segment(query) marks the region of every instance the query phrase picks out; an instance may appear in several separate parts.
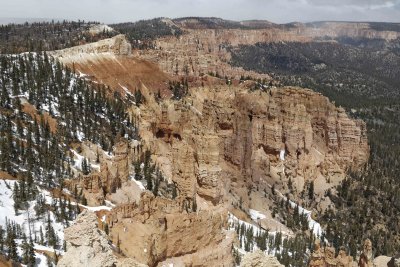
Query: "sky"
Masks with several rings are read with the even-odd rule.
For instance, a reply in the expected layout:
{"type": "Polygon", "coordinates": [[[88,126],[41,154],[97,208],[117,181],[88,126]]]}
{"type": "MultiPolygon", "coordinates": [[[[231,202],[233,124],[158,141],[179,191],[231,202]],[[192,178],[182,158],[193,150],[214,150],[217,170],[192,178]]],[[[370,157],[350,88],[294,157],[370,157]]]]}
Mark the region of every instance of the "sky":
{"type": "Polygon", "coordinates": [[[400,22],[400,0],[0,0],[0,23],[4,23],[11,18],[26,18],[82,20],[98,21],[106,23],[126,22],[157,17],[167,17],[171,18],[191,16],[212,17],[219,17],[232,20],[241,20],[258,19],[267,20],[277,23],[322,21],[320,20],[353,21],[375,21],[400,22]]]}

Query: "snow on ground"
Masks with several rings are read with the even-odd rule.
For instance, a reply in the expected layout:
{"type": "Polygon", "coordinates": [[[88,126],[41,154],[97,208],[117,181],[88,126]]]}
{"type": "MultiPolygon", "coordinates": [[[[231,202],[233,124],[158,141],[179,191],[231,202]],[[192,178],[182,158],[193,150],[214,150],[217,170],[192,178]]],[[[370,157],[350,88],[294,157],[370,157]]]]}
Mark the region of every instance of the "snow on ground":
{"type": "Polygon", "coordinates": [[[117,84],[124,90],[127,95],[133,96],[133,94],[129,91],[127,87],[124,86],[119,83],[117,84]]]}
{"type": "Polygon", "coordinates": [[[25,218],[24,218],[23,214],[17,216],[15,215],[14,206],[14,201],[12,196],[14,187],[15,181],[9,180],[8,181],[4,180],[0,180],[0,225],[5,226],[6,224],[6,219],[8,219],[20,224],[24,222],[25,218]]]}
{"type": "Polygon", "coordinates": [[[47,267],[49,266],[47,260],[46,256],[44,254],[40,253],[35,253],[36,257],[36,259],[35,266],[40,267],[47,267]]]}
{"type": "Polygon", "coordinates": [[[102,31],[107,32],[113,32],[114,30],[113,28],[105,24],[96,24],[92,26],[91,26],[89,30],[90,33],[93,34],[98,34],[104,32],[102,31]]]}
{"type": "Polygon", "coordinates": [[[82,162],[84,158],[82,155],[81,155],[76,151],[72,149],[71,150],[76,158],[75,160],[74,158],[74,163],[73,167],[76,169],[81,170],[82,168],[82,162]]]}
{"type": "Polygon", "coordinates": [[[266,218],[266,215],[263,214],[259,211],[251,209],[249,209],[249,212],[252,220],[256,222],[260,219],[261,219],[261,220],[266,218]]]}
{"type": "MultiPolygon", "coordinates": [[[[313,231],[314,235],[318,237],[321,237],[323,231],[321,225],[313,219],[312,220],[311,214],[312,216],[312,212],[304,208],[299,205],[298,207],[299,209],[299,213],[302,214],[304,213],[307,217],[308,222],[309,226],[309,229],[313,231]]],[[[293,209],[296,208],[297,204],[294,202],[290,200],[288,201],[293,209]]],[[[286,201],[287,199],[282,193],[277,190],[276,191],[280,196],[282,198],[286,201]]]]}
{"type": "Polygon", "coordinates": [[[89,76],[88,75],[84,73],[82,73],[82,72],[78,70],[78,77],[81,78],[89,76]]]}
{"type": "Polygon", "coordinates": [[[76,131],[76,134],[79,141],[82,142],[83,141],[85,137],[84,133],[80,131],[76,131]]]}
{"type": "Polygon", "coordinates": [[[116,206],[116,205],[111,202],[112,201],[106,200],[105,201],[106,206],[111,207],[112,208],[116,206]]]}
{"type": "Polygon", "coordinates": [[[36,244],[34,244],[34,249],[36,250],[45,251],[52,252],[56,252],[58,254],[62,254],[65,253],[61,250],[56,250],[52,248],[47,247],[42,245],[36,244]]]}
{"type": "MultiPolygon", "coordinates": [[[[307,217],[308,222],[309,226],[309,229],[313,231],[314,235],[318,237],[321,237],[322,233],[322,228],[320,224],[314,220],[313,220],[311,216],[312,212],[303,208],[304,207],[298,206],[299,212],[301,214],[305,214],[307,217]]],[[[291,206],[294,210],[296,208],[297,204],[292,201],[289,200],[291,206]]]]}
{"type": "Polygon", "coordinates": [[[93,164],[91,163],[90,165],[92,169],[95,169],[96,171],[100,171],[100,164],[93,164]]]}
{"type": "MultiPolygon", "coordinates": [[[[228,223],[229,227],[228,230],[235,231],[235,226],[238,225],[244,224],[247,230],[252,228],[252,229],[254,237],[259,233],[263,233],[267,232],[267,231],[256,225],[241,220],[229,212],[228,215],[228,223]]],[[[269,243],[267,241],[267,248],[264,253],[267,255],[272,255],[274,256],[282,250],[282,245],[280,249],[280,250],[273,249],[269,247],[269,243]]],[[[243,248],[245,243],[246,236],[243,236],[242,241],[242,243],[238,249],[239,252],[243,255],[247,253],[243,248]]],[[[269,239],[274,238],[278,232],[276,231],[268,231],[268,233],[269,239]]],[[[260,250],[259,249],[255,241],[253,241],[252,251],[260,250]]],[[[283,232],[281,232],[282,234],[282,238],[284,239],[287,235],[283,232]]]]}
{"type": "Polygon", "coordinates": [[[102,210],[107,210],[109,211],[113,208],[106,206],[96,206],[90,207],[92,206],[87,206],[80,204],[78,205],[90,211],[94,212],[102,210]]]}
{"type": "MultiPolygon", "coordinates": [[[[19,210],[17,216],[15,213],[13,195],[13,189],[16,181],[10,180],[0,180],[0,225],[4,228],[6,225],[6,220],[9,220],[18,223],[26,234],[28,237],[30,232],[35,233],[38,237],[41,227],[44,234],[47,222],[47,215],[39,219],[35,219],[35,212],[34,208],[36,204],[36,201],[28,201],[29,206],[27,210],[19,210]]],[[[49,212],[51,222],[55,232],[59,240],[59,244],[62,244],[64,239],[64,227],[62,223],[56,221],[55,215],[51,212],[49,212]]],[[[46,256],[40,253],[36,252],[36,262],[37,266],[48,266],[46,256]]],[[[52,204],[53,199],[48,191],[39,188],[39,194],[43,194],[47,204],[52,204]]],[[[54,249],[34,243],[34,248],[38,250],[54,252],[54,249]]],[[[56,250],[58,254],[62,255],[64,251],[56,250]]],[[[16,240],[17,244],[21,244],[22,240],[16,240]]],[[[18,249],[20,256],[22,251],[20,247],[18,249]]]]}
{"type": "Polygon", "coordinates": [[[133,181],[137,184],[140,189],[140,190],[145,191],[146,190],[142,182],[134,179],[133,177],[132,180],[133,181]]]}
{"type": "Polygon", "coordinates": [[[285,159],[285,150],[281,150],[280,153],[280,158],[283,162],[285,159]]]}

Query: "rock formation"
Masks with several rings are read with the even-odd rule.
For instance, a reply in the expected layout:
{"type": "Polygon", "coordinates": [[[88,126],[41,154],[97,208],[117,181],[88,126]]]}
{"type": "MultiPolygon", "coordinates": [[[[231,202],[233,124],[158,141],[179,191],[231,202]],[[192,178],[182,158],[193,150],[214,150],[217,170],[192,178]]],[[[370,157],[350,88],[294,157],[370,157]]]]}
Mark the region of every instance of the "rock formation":
{"type": "Polygon", "coordinates": [[[133,259],[131,258],[121,258],[123,259],[118,259],[118,261],[116,265],[116,267],[148,267],[148,265],[143,264],[139,263],[133,259]]]}
{"type": "Polygon", "coordinates": [[[329,247],[329,246],[325,248],[325,266],[328,267],[336,267],[337,265],[337,260],[335,258],[335,249],[333,247],[329,247]]]}
{"type": "Polygon", "coordinates": [[[166,107],[161,110],[157,106],[141,110],[141,118],[150,128],[141,127],[141,136],[154,150],[156,161],[167,178],[176,184],[181,194],[191,198],[196,194],[216,205],[224,196],[224,191],[232,182],[240,184],[234,187],[259,185],[266,187],[275,183],[283,185],[290,178],[294,181],[298,192],[302,191],[306,181],[336,177],[338,181],[344,178],[345,170],[362,166],[368,160],[369,150],[367,140],[365,122],[349,119],[343,109],[336,107],[320,94],[307,90],[295,88],[286,88],[272,89],[268,92],[259,92],[249,93],[246,89],[221,87],[212,91],[200,87],[184,104],[172,102],[165,103],[166,107]],[[153,116],[155,109],[161,116],[153,116]],[[284,159],[279,158],[283,151],[284,159]]]}
{"type": "Polygon", "coordinates": [[[85,197],[89,205],[100,205],[104,201],[107,194],[115,193],[117,189],[121,187],[122,184],[128,181],[130,169],[129,161],[132,159],[133,153],[131,148],[137,144],[133,142],[132,144],[128,143],[125,139],[121,138],[113,148],[114,157],[109,160],[104,158],[101,159],[100,172],[92,172],[91,174],[66,181],[66,185],[72,192],[76,188],[79,193],[82,189],[85,197]]]}
{"type": "Polygon", "coordinates": [[[57,265],[61,267],[80,266],[105,267],[112,267],[117,261],[108,242],[106,235],[101,231],[98,228],[97,218],[95,214],[89,211],[83,211],[77,218],[73,225],[65,229],[64,234],[67,245],[67,251],[57,265]]]}
{"type": "Polygon", "coordinates": [[[230,252],[232,246],[233,238],[226,238],[224,231],[226,220],[226,215],[221,210],[192,212],[193,208],[187,199],[183,198],[179,198],[175,200],[160,198],[156,198],[148,193],[143,193],[139,204],[133,204],[121,205],[113,209],[108,217],[108,224],[110,228],[110,237],[115,243],[118,239],[121,244],[120,248],[124,255],[129,256],[153,266],[167,259],[177,257],[176,261],[197,262],[197,266],[209,266],[210,261],[223,262],[229,265],[233,260],[230,252]],[[210,247],[214,248],[208,252],[206,249],[210,247]]]}
{"type": "Polygon", "coordinates": [[[222,77],[234,77],[238,79],[242,75],[269,79],[268,75],[245,70],[241,68],[234,67],[228,64],[231,58],[230,49],[243,45],[253,45],[257,43],[274,42],[308,42],[323,36],[327,38],[335,38],[343,36],[355,38],[364,38],[371,39],[380,38],[388,40],[392,40],[400,37],[400,33],[395,31],[384,31],[371,29],[368,23],[358,23],[326,22],[307,25],[299,23],[293,24],[289,27],[284,27],[267,23],[260,27],[255,27],[244,30],[234,28],[222,27],[211,29],[195,19],[186,19],[177,21],[168,21],[183,29],[186,33],[178,38],[171,36],[160,38],[156,40],[156,45],[159,49],[148,51],[140,51],[140,56],[153,62],[157,62],[164,71],[173,75],[177,74],[184,75],[187,71],[190,75],[199,76],[210,72],[217,73],[222,77]]]}
{"type": "Polygon", "coordinates": [[[274,257],[269,255],[265,255],[262,251],[258,250],[256,251],[251,253],[247,253],[243,258],[240,265],[242,267],[282,267],[285,265],[280,264],[278,260],[274,257]]]}
{"type": "Polygon", "coordinates": [[[314,250],[310,258],[309,267],[321,267],[325,266],[325,256],[323,251],[320,245],[320,240],[316,240],[314,246],[314,250]]]}
{"type": "Polygon", "coordinates": [[[355,263],[350,255],[348,257],[345,248],[340,248],[339,252],[337,257],[335,259],[335,248],[328,246],[323,249],[320,246],[320,241],[316,239],[314,250],[310,258],[309,266],[316,267],[354,267],[355,263]]]}
{"type": "Polygon", "coordinates": [[[107,39],[101,40],[97,42],[78,46],[57,51],[51,52],[50,54],[60,59],[64,63],[79,62],[84,59],[86,55],[98,55],[106,53],[117,55],[130,55],[132,50],[131,45],[126,39],[124,35],[121,34],[114,37],[107,39]]]}
{"type": "Polygon", "coordinates": [[[400,267],[400,254],[395,255],[397,256],[392,257],[388,263],[387,264],[388,267],[400,267]]]}
{"type": "Polygon", "coordinates": [[[368,239],[367,238],[364,242],[363,246],[363,250],[360,256],[360,258],[358,264],[359,267],[372,267],[374,266],[373,261],[372,244],[372,242],[368,239]]]}
{"type": "MultiPolygon", "coordinates": [[[[155,197],[148,192],[141,193],[139,201],[117,205],[107,216],[106,221],[109,226],[110,238],[114,244],[120,244],[120,250],[124,255],[152,266],[161,266],[169,264],[203,266],[229,266],[233,265],[232,248],[235,238],[226,232],[227,206],[235,206],[244,199],[244,210],[251,204],[251,190],[263,191],[273,185],[282,193],[288,193],[288,180],[292,180],[294,199],[304,189],[307,182],[316,181],[316,194],[322,194],[327,189],[339,183],[349,169],[357,169],[367,162],[369,154],[365,123],[348,117],[343,109],[336,107],[325,97],[310,90],[290,87],[278,88],[274,87],[264,91],[251,91],[249,82],[231,86],[213,81],[212,77],[201,75],[210,71],[229,76],[250,75],[257,78],[270,78],[266,75],[246,71],[228,65],[229,51],[222,44],[225,40],[234,45],[245,42],[251,43],[277,38],[277,32],[270,31],[260,36],[255,32],[206,30],[200,31],[171,40],[167,37],[156,41],[161,50],[142,51],[140,56],[157,62],[168,75],[163,74],[152,64],[129,55],[130,50],[123,35],[94,44],[55,52],[61,61],[88,75],[94,80],[103,82],[114,90],[129,95],[136,89],[142,93],[145,102],[139,107],[132,107],[129,114],[140,122],[140,135],[145,146],[151,150],[153,160],[160,169],[168,182],[176,185],[179,196],[175,199],[155,197]],[[166,100],[159,103],[154,99],[155,86],[144,86],[146,77],[161,84],[176,74],[176,67],[179,73],[184,69],[189,70],[189,74],[206,83],[204,87],[193,87],[185,98],[180,101],[166,100]],[[132,78],[132,65],[146,65],[146,75],[132,78]],[[140,80],[136,85],[130,80],[140,80]]],[[[106,194],[112,193],[128,179],[132,152],[128,143],[120,142],[115,147],[115,157],[109,161],[102,162],[100,172],[70,181],[70,188],[82,188],[90,203],[96,205],[102,202],[106,194]]],[[[322,249],[318,243],[311,257],[310,266],[351,266],[352,262],[343,250],[335,260],[335,251],[331,248],[322,249]]],[[[244,256],[242,266],[282,266],[275,260],[269,259],[261,251],[244,256]]],[[[103,267],[116,260],[107,254],[103,267]]],[[[289,40],[297,34],[290,32],[283,36],[289,40]]]]}
{"type": "Polygon", "coordinates": [[[353,266],[355,262],[354,262],[352,257],[347,255],[346,249],[343,247],[342,246],[339,250],[339,252],[337,258],[336,257],[337,262],[337,266],[340,267],[353,267],[353,266]]]}

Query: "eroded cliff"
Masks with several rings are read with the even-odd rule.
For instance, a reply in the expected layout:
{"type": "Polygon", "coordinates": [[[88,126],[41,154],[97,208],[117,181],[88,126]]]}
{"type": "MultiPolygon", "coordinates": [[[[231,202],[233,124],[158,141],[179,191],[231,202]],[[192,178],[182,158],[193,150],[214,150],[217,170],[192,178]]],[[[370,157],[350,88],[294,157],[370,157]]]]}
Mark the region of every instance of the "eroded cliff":
{"type": "MultiPolygon", "coordinates": [[[[308,182],[314,181],[316,194],[322,196],[326,190],[338,184],[345,176],[348,170],[360,168],[368,161],[369,153],[365,123],[350,118],[343,109],[335,106],[325,97],[310,90],[300,88],[271,86],[267,89],[253,91],[253,82],[239,82],[238,78],[229,86],[220,80],[206,75],[208,71],[220,71],[222,75],[236,76],[247,75],[269,79],[268,75],[252,73],[228,66],[221,58],[229,55],[220,44],[222,40],[205,45],[198,41],[197,33],[183,36],[177,43],[166,39],[159,40],[163,50],[144,51],[140,60],[134,56],[100,50],[96,52],[89,49],[81,60],[65,60],[71,51],[60,52],[62,61],[96,81],[104,84],[128,97],[136,90],[140,90],[143,100],[141,105],[132,105],[130,115],[140,126],[141,144],[152,153],[151,157],[169,184],[174,184],[177,189],[177,198],[156,197],[149,192],[135,192],[135,196],[120,198],[112,210],[104,213],[104,221],[109,229],[109,237],[124,255],[152,266],[172,263],[184,266],[233,266],[232,246],[238,241],[234,233],[227,230],[227,212],[240,209],[245,219],[247,210],[261,205],[266,210],[269,204],[266,199],[252,194],[268,190],[273,187],[283,193],[291,193],[292,199],[296,201],[308,182]],[[113,61],[113,73],[128,73],[127,64],[144,64],[155,68],[159,84],[165,84],[166,79],[183,74],[193,82],[187,96],[180,100],[164,99],[156,99],[156,87],[146,81],[148,74],[140,74],[134,82],[121,83],[103,68],[109,60],[113,61]],[[190,60],[191,54],[182,54],[177,65],[173,58],[184,49],[198,58],[182,70],[190,60]],[[166,74],[145,59],[155,60],[166,74]],[[199,81],[206,81],[201,87],[199,81]],[[167,54],[172,51],[171,59],[167,54]]],[[[133,180],[132,160],[137,157],[136,145],[120,141],[114,148],[115,157],[101,162],[101,171],[70,181],[70,190],[77,186],[96,206],[107,199],[114,200],[113,193],[133,180]]],[[[229,31],[214,31],[213,35],[205,30],[204,35],[211,36],[230,35],[229,31]]],[[[260,40],[249,38],[251,43],[260,40]]],[[[241,31],[241,35],[251,33],[241,31]]]]}

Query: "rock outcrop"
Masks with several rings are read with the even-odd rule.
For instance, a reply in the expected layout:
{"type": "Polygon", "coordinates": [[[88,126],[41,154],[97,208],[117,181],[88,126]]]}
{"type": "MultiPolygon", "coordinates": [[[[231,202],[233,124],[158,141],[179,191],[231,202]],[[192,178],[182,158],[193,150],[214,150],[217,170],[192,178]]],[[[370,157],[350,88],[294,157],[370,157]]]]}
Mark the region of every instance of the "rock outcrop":
{"type": "Polygon", "coordinates": [[[141,118],[149,127],[142,127],[141,135],[154,151],[156,161],[167,177],[177,185],[180,194],[190,198],[196,194],[216,205],[225,195],[225,191],[231,183],[236,183],[235,189],[241,186],[257,186],[266,187],[275,183],[280,184],[282,191],[288,190],[284,186],[290,178],[293,182],[297,192],[303,191],[306,181],[325,180],[325,187],[319,188],[320,192],[329,187],[328,181],[337,182],[344,178],[346,170],[356,169],[366,163],[369,155],[365,123],[350,119],[343,109],[336,107],[320,94],[307,90],[296,88],[286,88],[272,89],[267,92],[257,92],[249,93],[246,89],[221,87],[212,91],[199,87],[185,103],[167,102],[161,111],[156,105],[151,110],[142,109],[141,118]],[[154,116],[155,109],[161,116],[154,116]]]}
{"type": "Polygon", "coordinates": [[[114,37],[96,42],[65,49],[52,52],[50,54],[56,57],[64,63],[81,62],[79,61],[85,60],[85,55],[98,55],[106,53],[117,55],[122,55],[126,56],[132,54],[132,48],[130,43],[126,39],[125,35],[120,34],[114,37]]]}
{"type": "Polygon", "coordinates": [[[99,205],[103,203],[107,194],[115,193],[117,189],[121,187],[122,184],[128,181],[130,171],[130,167],[129,163],[134,155],[138,144],[134,140],[131,144],[122,137],[113,148],[114,157],[110,159],[101,158],[100,161],[101,165],[100,168],[100,172],[93,172],[88,175],[78,177],[65,182],[66,186],[72,191],[77,190],[78,193],[82,191],[89,205],[99,205]]]}
{"type": "Polygon", "coordinates": [[[358,262],[358,266],[361,267],[373,267],[374,265],[373,260],[374,260],[373,256],[372,247],[372,242],[368,239],[364,240],[363,249],[358,262]]]}
{"type": "Polygon", "coordinates": [[[388,263],[387,264],[388,267],[400,267],[400,254],[395,255],[397,256],[392,257],[388,263]]]}
{"type": "Polygon", "coordinates": [[[226,215],[222,210],[207,210],[194,212],[192,204],[186,198],[180,198],[173,200],[162,198],[156,198],[148,193],[143,193],[139,204],[131,204],[121,205],[113,209],[108,217],[108,224],[110,228],[110,237],[115,242],[119,241],[121,245],[120,248],[124,255],[131,257],[154,266],[161,262],[176,257],[175,261],[184,262],[190,262],[195,260],[198,264],[195,266],[210,266],[209,261],[214,258],[220,262],[226,262],[230,267],[229,263],[233,260],[230,252],[232,245],[233,237],[227,239],[225,231],[226,215]],[[214,248],[209,250],[206,248],[214,248]]]}
{"type": "Polygon", "coordinates": [[[336,257],[337,265],[339,267],[353,267],[355,263],[352,257],[347,255],[346,249],[343,247],[341,247],[338,254],[337,259],[336,257]]]}
{"type": "Polygon", "coordinates": [[[116,265],[116,267],[147,267],[149,266],[138,262],[131,258],[121,258],[123,259],[118,259],[118,261],[116,265]]]}
{"type": "Polygon", "coordinates": [[[262,251],[258,250],[256,251],[251,253],[247,253],[243,258],[241,262],[240,267],[282,267],[285,265],[280,264],[278,260],[274,257],[269,255],[265,255],[262,251]]]}
{"type": "Polygon", "coordinates": [[[117,261],[108,242],[106,235],[98,229],[97,216],[93,213],[89,211],[83,211],[77,218],[73,225],[65,229],[64,234],[67,245],[67,251],[57,265],[61,267],[80,266],[103,267],[112,267],[117,261]]]}
{"type": "Polygon", "coordinates": [[[316,240],[313,253],[312,253],[310,258],[309,267],[354,267],[355,263],[352,257],[347,255],[345,247],[340,248],[339,252],[337,257],[335,259],[335,248],[328,246],[323,249],[320,246],[320,241],[316,240]]]}

